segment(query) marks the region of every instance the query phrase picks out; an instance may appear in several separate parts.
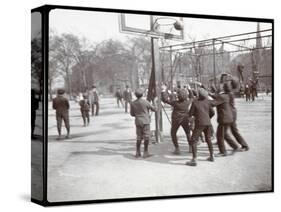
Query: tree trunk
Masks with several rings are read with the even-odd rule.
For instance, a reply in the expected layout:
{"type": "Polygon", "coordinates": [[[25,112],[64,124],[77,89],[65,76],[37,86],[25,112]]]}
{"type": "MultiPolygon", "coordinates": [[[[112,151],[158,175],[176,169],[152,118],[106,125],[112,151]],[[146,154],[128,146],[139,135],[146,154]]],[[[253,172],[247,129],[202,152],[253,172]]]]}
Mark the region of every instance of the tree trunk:
{"type": "Polygon", "coordinates": [[[69,70],[67,69],[69,69],[67,65],[66,70],[66,74],[68,86],[68,91],[70,98],[71,100],[72,98],[72,90],[71,81],[69,73],[69,70]]]}
{"type": "Polygon", "coordinates": [[[138,72],[137,61],[134,61],[132,65],[132,69],[131,82],[132,89],[135,89],[139,87],[139,79],[138,72]]]}
{"type": "Polygon", "coordinates": [[[49,82],[48,90],[49,94],[49,100],[52,101],[53,100],[52,95],[52,80],[50,79],[48,80],[49,82]]]}

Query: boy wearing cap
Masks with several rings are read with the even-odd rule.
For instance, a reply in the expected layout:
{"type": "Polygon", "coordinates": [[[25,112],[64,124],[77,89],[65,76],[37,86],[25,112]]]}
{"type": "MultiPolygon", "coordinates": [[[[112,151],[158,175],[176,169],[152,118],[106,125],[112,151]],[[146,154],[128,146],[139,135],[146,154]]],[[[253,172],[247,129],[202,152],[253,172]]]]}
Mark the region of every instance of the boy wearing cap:
{"type": "MultiPolygon", "coordinates": [[[[234,119],[231,125],[230,126],[231,132],[234,137],[241,146],[241,151],[248,151],[249,149],[249,147],[247,143],[240,133],[238,129],[236,119],[237,121],[237,110],[235,106],[235,103],[233,91],[234,90],[238,88],[238,83],[233,79],[232,79],[230,84],[231,90],[229,93],[230,95],[230,104],[233,114],[233,119],[234,119]]],[[[228,139],[229,141],[229,138],[228,139]]]]}
{"type": "Polygon", "coordinates": [[[209,150],[210,156],[206,159],[213,162],[214,160],[213,147],[211,141],[211,129],[212,131],[211,119],[214,115],[214,111],[211,104],[208,99],[208,94],[206,90],[202,88],[198,88],[198,98],[194,100],[191,107],[189,113],[189,117],[194,116],[195,120],[195,127],[192,134],[191,139],[192,154],[193,156],[191,160],[192,161],[187,162],[186,165],[195,166],[197,165],[197,143],[198,139],[202,132],[204,133],[205,137],[209,150]]]}
{"type": "Polygon", "coordinates": [[[224,140],[232,147],[233,151],[233,153],[238,150],[238,146],[234,140],[231,137],[228,132],[230,128],[234,121],[234,114],[231,105],[232,98],[230,85],[228,83],[224,83],[223,86],[223,90],[224,92],[214,96],[214,100],[212,104],[217,107],[217,120],[218,124],[217,131],[217,140],[220,153],[218,154],[221,156],[227,156],[227,152],[225,146],[224,140]]]}
{"type": "Polygon", "coordinates": [[[123,93],[123,97],[125,104],[125,113],[129,112],[128,111],[128,105],[131,103],[132,99],[132,94],[131,90],[127,84],[126,87],[126,88],[124,92],[123,93]]]}
{"type": "Polygon", "coordinates": [[[148,147],[150,135],[150,118],[149,111],[156,111],[156,108],[153,106],[146,100],[142,98],[143,94],[143,90],[138,88],[135,92],[135,97],[136,95],[137,99],[131,103],[131,105],[130,112],[131,116],[135,117],[136,132],[137,136],[136,149],[136,155],[135,155],[137,158],[141,156],[141,150],[140,152],[141,144],[142,140],[144,140],[144,150],[143,157],[145,158],[150,156],[148,152],[148,147]]]}
{"type": "Polygon", "coordinates": [[[123,99],[122,93],[120,89],[121,88],[117,88],[117,90],[115,94],[115,96],[117,100],[117,105],[119,109],[120,106],[120,102],[121,104],[121,106],[124,107],[123,102],[122,98],[123,99]]]}
{"type": "Polygon", "coordinates": [[[93,117],[95,113],[96,116],[100,115],[99,114],[99,95],[97,89],[95,85],[93,85],[91,90],[89,92],[89,98],[91,106],[92,114],[93,117]],[[96,112],[94,112],[95,110],[95,105],[96,107],[96,112]]]}
{"type": "Polygon", "coordinates": [[[62,121],[63,119],[67,132],[67,134],[65,138],[69,138],[70,133],[69,114],[69,103],[68,99],[64,97],[64,93],[65,93],[64,89],[58,89],[57,93],[57,97],[53,99],[53,109],[57,110],[56,111],[57,128],[58,132],[59,135],[58,140],[61,139],[61,129],[62,121]]]}
{"type": "MultiPolygon", "coordinates": [[[[177,136],[177,132],[180,126],[184,129],[186,136],[188,142],[190,142],[190,124],[189,120],[188,111],[191,103],[192,102],[187,99],[188,95],[187,91],[184,89],[178,89],[177,92],[177,100],[169,99],[169,95],[167,91],[165,86],[162,86],[161,98],[163,102],[168,104],[171,105],[173,109],[172,114],[171,133],[172,141],[174,145],[175,149],[173,153],[178,155],[180,152],[177,136]]],[[[190,152],[191,150],[191,146],[189,144],[190,148],[190,152]]]]}
{"type": "Polygon", "coordinates": [[[90,117],[89,113],[90,109],[90,103],[88,99],[87,95],[84,94],[83,97],[83,99],[79,101],[80,109],[84,125],[85,128],[88,124],[89,126],[90,121],[90,117]]]}

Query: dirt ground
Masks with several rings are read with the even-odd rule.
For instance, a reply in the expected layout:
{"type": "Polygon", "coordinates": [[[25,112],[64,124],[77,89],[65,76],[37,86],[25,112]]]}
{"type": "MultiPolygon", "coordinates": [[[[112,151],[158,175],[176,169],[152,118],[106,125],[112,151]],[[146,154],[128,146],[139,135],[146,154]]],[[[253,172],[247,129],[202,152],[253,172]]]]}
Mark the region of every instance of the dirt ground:
{"type": "MultiPolygon", "coordinates": [[[[237,153],[226,157],[216,157],[214,162],[205,161],[208,155],[208,148],[204,142],[198,147],[199,155],[198,167],[185,166],[185,162],[191,158],[182,128],[178,133],[182,155],[177,156],[172,154],[173,146],[169,135],[170,125],[167,119],[163,113],[164,138],[162,143],[149,145],[149,149],[153,156],[146,159],[138,159],[134,158],[135,150],[135,134],[134,119],[124,112],[124,108],[117,108],[116,100],[112,98],[101,98],[100,115],[92,117],[90,126],[83,127],[80,111],[77,103],[72,102],[70,115],[71,129],[71,139],[57,141],[55,113],[50,106],[49,113],[48,176],[48,198],[49,202],[84,200],[163,196],[237,192],[260,191],[271,190],[271,156],[271,97],[263,95],[254,102],[247,102],[243,99],[236,99],[236,104],[238,111],[238,128],[250,146],[250,151],[237,153]]],[[[215,130],[216,128],[216,118],[212,119],[215,130]]],[[[218,153],[217,145],[214,152],[218,153]]],[[[168,115],[171,110],[167,108],[168,115]]]]}

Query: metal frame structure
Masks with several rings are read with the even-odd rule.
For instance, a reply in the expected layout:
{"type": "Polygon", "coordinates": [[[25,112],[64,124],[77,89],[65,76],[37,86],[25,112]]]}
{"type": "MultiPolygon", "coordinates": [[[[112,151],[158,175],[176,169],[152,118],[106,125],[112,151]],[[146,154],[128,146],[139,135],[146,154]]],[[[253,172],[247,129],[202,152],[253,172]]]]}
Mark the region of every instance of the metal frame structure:
{"type": "Polygon", "coordinates": [[[260,47],[253,47],[245,45],[237,44],[239,42],[243,42],[251,40],[255,40],[259,38],[272,38],[272,29],[266,29],[257,31],[244,33],[225,36],[202,40],[192,42],[180,43],[182,44],[169,45],[160,47],[160,51],[165,51],[170,53],[171,67],[170,71],[170,75],[171,85],[173,85],[173,76],[175,73],[173,66],[172,58],[172,54],[175,52],[180,54],[183,53],[188,53],[188,55],[196,57],[213,56],[213,75],[215,87],[217,85],[216,78],[217,75],[216,70],[216,55],[228,53],[249,52],[253,53],[255,50],[266,49],[272,49],[272,45],[268,46],[260,47]],[[212,53],[206,53],[200,54],[192,53],[188,52],[197,48],[202,48],[205,47],[212,47],[212,53]],[[234,50],[226,51],[225,50],[217,52],[215,47],[219,45],[223,45],[225,44],[239,48],[238,50],[234,50]],[[265,35],[260,36],[260,33],[264,33],[265,35]]]}

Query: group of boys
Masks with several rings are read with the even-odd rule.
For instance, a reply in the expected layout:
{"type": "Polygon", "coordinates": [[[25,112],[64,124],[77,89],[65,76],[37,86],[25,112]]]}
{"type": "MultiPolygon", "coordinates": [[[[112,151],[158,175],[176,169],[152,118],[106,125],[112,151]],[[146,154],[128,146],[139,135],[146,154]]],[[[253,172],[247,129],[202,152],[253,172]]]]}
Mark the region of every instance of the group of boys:
{"type": "MultiPolygon", "coordinates": [[[[227,156],[227,152],[225,146],[224,140],[232,147],[232,154],[238,151],[248,151],[250,148],[239,132],[236,124],[237,112],[234,103],[234,96],[232,92],[237,86],[234,80],[223,84],[223,91],[219,93],[210,93],[202,86],[199,87],[196,92],[188,87],[188,89],[177,89],[177,99],[170,98],[165,86],[162,87],[161,98],[163,102],[172,106],[171,136],[175,149],[173,153],[178,155],[180,152],[177,136],[177,132],[180,126],[184,129],[189,146],[189,151],[192,152],[192,159],[186,163],[186,165],[195,166],[197,165],[197,149],[199,137],[204,134],[209,151],[208,161],[214,161],[214,152],[211,140],[213,128],[211,123],[211,119],[215,113],[213,108],[216,107],[217,111],[217,120],[218,124],[216,136],[219,149],[219,153],[218,156],[227,156]],[[228,130],[230,130],[236,140],[241,145],[240,149],[238,145],[230,136],[228,130]],[[193,118],[195,125],[193,129],[190,123],[193,118]]],[[[136,132],[137,136],[136,149],[136,156],[137,158],[141,156],[140,148],[142,139],[144,141],[144,158],[150,156],[148,152],[148,146],[150,134],[149,119],[149,111],[155,111],[157,108],[142,98],[143,92],[141,89],[137,89],[135,93],[137,100],[131,103],[131,115],[135,117],[136,132]]]]}
{"type": "MultiPolygon", "coordinates": [[[[80,106],[80,110],[83,121],[85,127],[90,124],[90,109],[92,116],[99,116],[99,95],[97,89],[94,84],[89,91],[85,93],[79,98],[78,102],[80,106]]],[[[69,138],[70,134],[69,113],[69,103],[68,98],[64,97],[65,89],[58,89],[57,95],[53,100],[53,107],[56,111],[57,128],[59,136],[58,139],[59,141],[62,137],[61,136],[62,121],[64,121],[67,132],[67,134],[65,138],[69,138]]],[[[128,85],[122,94],[119,87],[117,90],[115,95],[117,99],[118,108],[120,102],[123,108],[123,103],[122,98],[125,102],[125,113],[128,113],[130,104],[132,100],[132,92],[128,85]]]]}
{"type": "Polygon", "coordinates": [[[257,96],[257,81],[253,82],[252,81],[250,85],[248,84],[245,85],[245,89],[244,92],[246,101],[255,101],[255,99],[257,96]]]}
{"type": "MultiPolygon", "coordinates": [[[[66,90],[62,89],[58,89],[57,91],[57,95],[53,100],[53,109],[56,110],[56,115],[58,136],[58,140],[62,139],[61,132],[62,126],[62,122],[64,122],[67,133],[65,137],[67,140],[70,136],[70,132],[69,113],[69,109],[70,107],[68,99],[64,96],[66,90]]],[[[79,101],[80,110],[83,121],[83,124],[86,128],[90,123],[90,109],[92,113],[92,116],[96,115],[97,117],[99,114],[99,96],[95,85],[93,85],[91,89],[88,93],[84,93],[82,97],[79,101]]]]}
{"type": "Polygon", "coordinates": [[[132,100],[132,92],[128,85],[126,85],[126,89],[122,92],[120,88],[118,87],[116,92],[115,95],[115,96],[117,100],[117,105],[119,109],[121,103],[122,108],[123,106],[124,108],[123,101],[124,99],[125,107],[125,113],[128,113],[129,106],[132,100]]]}
{"type": "MultiPolygon", "coordinates": [[[[199,137],[204,134],[209,151],[208,161],[214,161],[214,152],[211,140],[213,129],[211,119],[215,113],[213,108],[216,107],[217,111],[217,119],[218,125],[216,134],[219,151],[219,156],[227,156],[227,152],[225,146],[224,140],[231,146],[233,154],[237,151],[249,151],[249,146],[241,135],[238,130],[236,121],[237,117],[237,111],[234,102],[234,96],[232,92],[237,86],[234,80],[223,84],[223,92],[211,93],[201,85],[196,92],[189,87],[185,88],[177,88],[177,98],[170,98],[169,94],[165,86],[162,87],[161,98],[162,101],[172,106],[171,136],[175,149],[173,153],[178,155],[180,152],[177,136],[177,132],[180,126],[184,129],[189,146],[189,150],[192,154],[192,159],[185,164],[195,166],[197,165],[197,149],[199,137]],[[229,134],[229,129],[241,147],[233,140],[229,134]],[[192,127],[191,120],[194,120],[194,127],[192,127]]],[[[128,102],[130,106],[130,112],[131,116],[135,117],[136,133],[137,137],[136,146],[136,158],[141,157],[141,145],[143,139],[144,141],[144,147],[143,158],[149,157],[148,148],[150,136],[150,111],[157,111],[154,101],[153,105],[143,98],[144,89],[136,89],[135,94],[137,100],[128,102]]],[[[70,130],[68,109],[69,111],[69,101],[64,96],[65,91],[62,89],[58,89],[58,95],[53,101],[53,107],[56,111],[57,126],[59,137],[61,139],[61,129],[62,121],[64,121],[67,132],[66,138],[69,138],[70,130]]],[[[90,121],[89,114],[91,104],[86,94],[79,103],[84,125],[88,125],[90,121]]],[[[96,92],[95,86],[91,92],[96,92]]],[[[98,104],[97,109],[96,116],[98,113],[98,104]]]]}
{"type": "Polygon", "coordinates": [[[95,85],[94,86],[93,84],[92,89],[91,88],[88,92],[83,94],[83,98],[79,100],[80,109],[83,121],[85,127],[89,125],[90,121],[90,109],[91,111],[91,115],[94,116],[94,115],[97,116],[99,115],[99,107],[100,109],[99,102],[99,95],[97,89],[95,85]]]}

